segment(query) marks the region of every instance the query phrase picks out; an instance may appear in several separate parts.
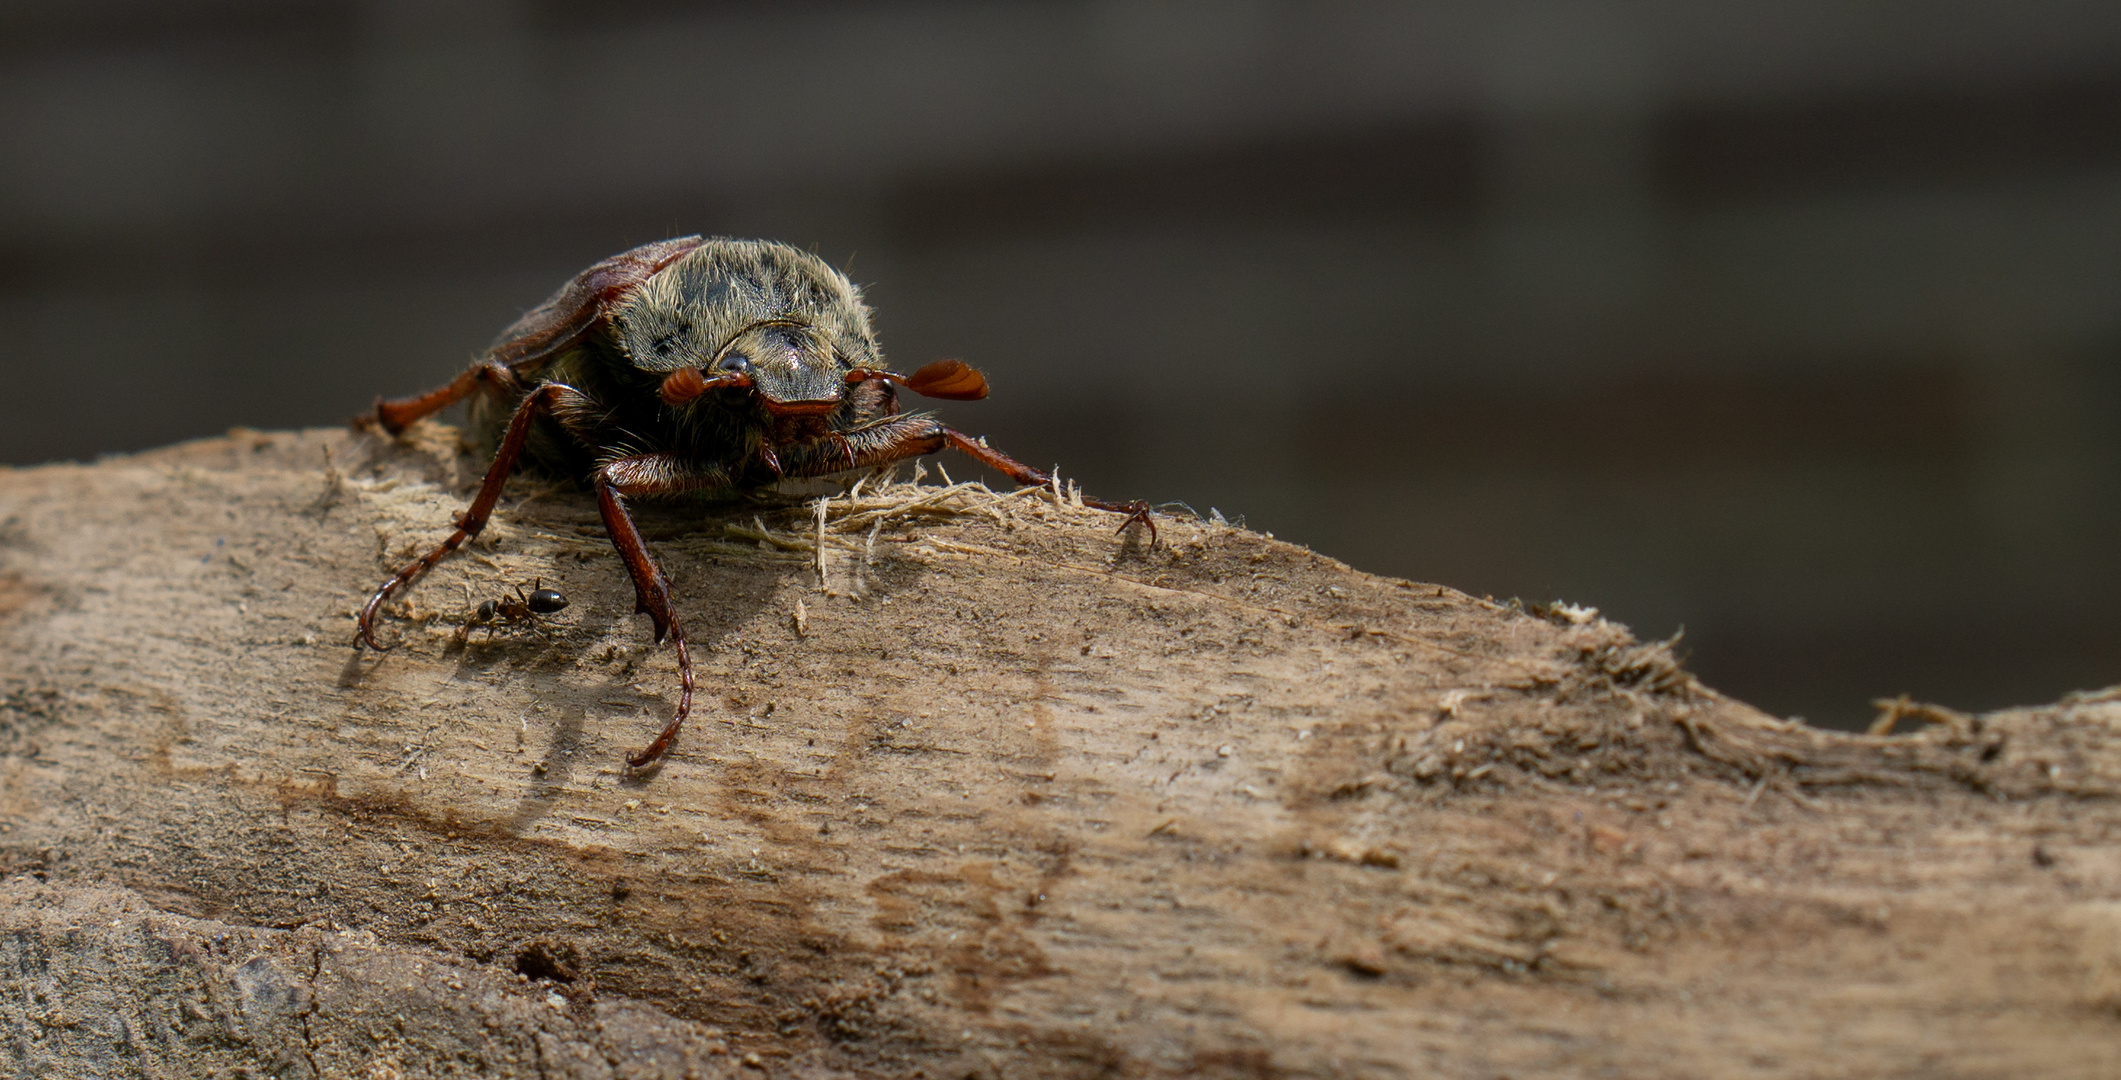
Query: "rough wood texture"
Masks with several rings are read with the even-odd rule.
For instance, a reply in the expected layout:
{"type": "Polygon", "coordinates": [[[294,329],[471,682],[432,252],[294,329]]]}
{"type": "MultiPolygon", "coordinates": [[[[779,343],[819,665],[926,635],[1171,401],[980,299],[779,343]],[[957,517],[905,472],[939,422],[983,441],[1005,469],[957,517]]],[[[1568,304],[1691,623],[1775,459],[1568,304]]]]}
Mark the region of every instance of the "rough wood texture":
{"type": "Polygon", "coordinates": [[[1918,709],[1902,734],[1850,737],[1785,724],[1698,686],[1659,647],[1579,612],[1528,614],[1431,586],[1377,578],[1242,529],[1165,520],[1159,548],[1113,535],[1110,516],[962,489],[832,501],[819,580],[814,508],[654,509],[645,518],[702,652],[703,706],[665,765],[634,778],[621,765],[665,717],[675,685],[585,498],[565,486],[521,479],[487,536],[420,585],[386,630],[404,644],[382,657],[350,649],[351,610],[391,565],[445,533],[480,465],[426,424],[398,444],[333,432],[241,433],[132,458],[0,473],[0,958],[4,1072],[42,1076],[742,1075],[1927,1077],[2112,1076],[2121,1045],[2121,702],[2099,695],[1979,718],[1918,709]],[[541,576],[575,601],[546,626],[462,633],[475,603],[541,576]]]}

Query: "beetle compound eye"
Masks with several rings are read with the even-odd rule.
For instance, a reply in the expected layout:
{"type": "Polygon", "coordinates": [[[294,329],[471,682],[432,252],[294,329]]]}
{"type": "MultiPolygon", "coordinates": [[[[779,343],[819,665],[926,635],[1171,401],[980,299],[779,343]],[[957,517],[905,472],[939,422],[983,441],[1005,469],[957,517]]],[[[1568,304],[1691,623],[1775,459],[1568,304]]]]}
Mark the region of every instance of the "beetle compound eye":
{"type": "Polygon", "coordinates": [[[751,362],[747,356],[739,352],[731,352],[723,357],[715,366],[717,371],[728,373],[741,373],[748,372],[751,367],[751,362]]]}

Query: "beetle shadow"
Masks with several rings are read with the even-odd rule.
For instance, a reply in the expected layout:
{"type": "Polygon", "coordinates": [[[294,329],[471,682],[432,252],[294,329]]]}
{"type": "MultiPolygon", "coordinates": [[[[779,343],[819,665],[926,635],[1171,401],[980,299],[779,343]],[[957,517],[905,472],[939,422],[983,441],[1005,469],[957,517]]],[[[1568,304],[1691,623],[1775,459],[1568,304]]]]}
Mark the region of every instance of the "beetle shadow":
{"type": "MultiPolygon", "coordinates": [[[[479,678],[509,670],[512,654],[517,675],[544,674],[571,667],[588,679],[563,686],[558,680],[540,680],[552,697],[565,700],[565,718],[555,720],[547,749],[509,822],[519,832],[549,814],[577,771],[582,753],[612,754],[621,786],[638,787],[654,781],[672,755],[641,769],[626,767],[623,758],[649,745],[676,710],[678,685],[669,645],[652,645],[650,622],[634,610],[634,586],[617,554],[606,549],[569,574],[566,588],[575,600],[551,643],[531,658],[510,651],[537,628],[503,629],[490,640],[478,629],[456,644],[459,678],[479,678]],[[599,648],[611,646],[615,628],[630,659],[616,665],[591,659],[599,648]]],[[[715,653],[741,647],[740,631],[808,572],[801,563],[755,562],[717,552],[693,541],[720,539],[724,522],[747,522],[759,508],[742,505],[707,509],[680,503],[634,506],[633,515],[671,584],[672,600],[692,651],[697,678],[691,711],[672,752],[728,716],[724,699],[730,689],[705,670],[715,653]]]]}
{"type": "MultiPolygon", "coordinates": [[[[814,612],[834,594],[846,601],[848,590],[859,590],[859,609],[870,613],[895,596],[914,593],[934,569],[922,560],[901,555],[896,544],[879,546],[873,562],[856,555],[861,567],[836,561],[822,589],[810,559],[755,562],[683,547],[681,537],[658,537],[673,577],[673,597],[686,624],[698,675],[692,711],[668,753],[647,767],[622,770],[621,786],[645,788],[672,762],[689,756],[691,763],[742,744],[735,741],[756,728],[751,707],[784,692],[754,681],[744,664],[726,665],[727,682],[717,680],[710,656],[756,646],[763,652],[817,649],[823,642],[815,632],[794,632],[795,602],[804,600],[814,612]],[[778,626],[766,641],[746,641],[745,627],[778,626]]],[[[807,503],[762,506],[754,503],[723,510],[715,524],[699,529],[696,517],[689,537],[712,538],[720,521],[749,525],[759,516],[775,531],[807,535],[810,511],[807,503]]],[[[653,711],[628,751],[645,746],[661,729],[676,705],[675,680],[654,695],[625,682],[611,684],[619,696],[634,696],[653,711]]],[[[656,537],[650,516],[642,515],[643,532],[656,537]]]]}
{"type": "Polygon", "coordinates": [[[336,681],[337,688],[344,690],[358,687],[388,660],[387,652],[380,652],[365,647],[356,641],[349,649],[347,659],[342,666],[336,681]]]}
{"type": "Polygon", "coordinates": [[[1153,533],[1139,521],[1130,519],[1121,527],[1119,547],[1114,556],[1115,563],[1146,560],[1153,551],[1157,542],[1153,537],[1153,533]]]}
{"type": "MultiPolygon", "coordinates": [[[[730,699],[754,689],[740,670],[726,683],[708,671],[714,655],[745,646],[742,634],[768,607],[786,604],[806,595],[814,606],[816,581],[807,561],[748,558],[719,547],[725,523],[747,524],[762,512],[776,531],[801,532],[789,512],[802,513],[802,506],[648,504],[634,508],[635,518],[672,583],[672,598],[692,648],[698,676],[691,713],[670,754],[644,769],[624,768],[623,757],[650,744],[676,707],[677,681],[667,665],[668,644],[634,654],[640,663],[657,663],[659,675],[644,677],[636,662],[612,667],[591,658],[613,642],[614,623],[624,625],[620,638],[645,647],[650,641],[649,622],[633,611],[633,585],[583,496],[557,494],[511,508],[517,523],[534,531],[596,537],[597,552],[564,575],[574,605],[541,625],[468,628],[441,645],[439,659],[454,661],[453,679],[488,683],[521,683],[531,688],[519,705],[547,727],[544,751],[531,767],[506,825],[518,834],[550,815],[581,772],[583,755],[613,753],[622,787],[648,786],[691,741],[696,754],[715,754],[722,724],[732,718],[730,699]],[[582,683],[559,678],[570,670],[588,676],[582,683]]],[[[860,570],[865,606],[910,588],[930,571],[921,562],[883,555],[860,570]]],[[[360,684],[389,658],[351,654],[341,674],[341,687],[360,684]]]]}

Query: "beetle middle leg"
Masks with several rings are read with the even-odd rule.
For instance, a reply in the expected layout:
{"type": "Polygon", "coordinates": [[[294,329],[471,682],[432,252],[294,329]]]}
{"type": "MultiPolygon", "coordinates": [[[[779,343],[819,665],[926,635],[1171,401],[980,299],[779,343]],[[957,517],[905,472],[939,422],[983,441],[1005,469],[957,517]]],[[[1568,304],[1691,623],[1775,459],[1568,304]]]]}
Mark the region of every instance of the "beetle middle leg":
{"type": "Polygon", "coordinates": [[[565,421],[594,410],[594,402],[582,393],[562,384],[548,382],[524,397],[515,412],[474,501],[458,521],[456,530],[441,544],[399,570],[373,593],[359,614],[357,641],[381,652],[387,648],[374,637],[374,623],[381,606],[400,589],[407,586],[485,528],[506,481],[521,456],[538,413],[551,412],[565,421]]]}

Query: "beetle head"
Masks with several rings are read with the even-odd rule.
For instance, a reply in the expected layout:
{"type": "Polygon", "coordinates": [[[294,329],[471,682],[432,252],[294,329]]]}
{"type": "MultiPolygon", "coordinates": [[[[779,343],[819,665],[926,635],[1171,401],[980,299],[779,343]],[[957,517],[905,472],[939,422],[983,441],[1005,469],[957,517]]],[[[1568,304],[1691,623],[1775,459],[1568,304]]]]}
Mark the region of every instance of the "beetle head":
{"type": "Polygon", "coordinates": [[[830,342],[811,325],[792,321],[771,320],[750,324],[723,346],[704,373],[710,378],[721,376],[745,376],[765,407],[777,415],[826,414],[839,406],[846,383],[830,342]]]}

